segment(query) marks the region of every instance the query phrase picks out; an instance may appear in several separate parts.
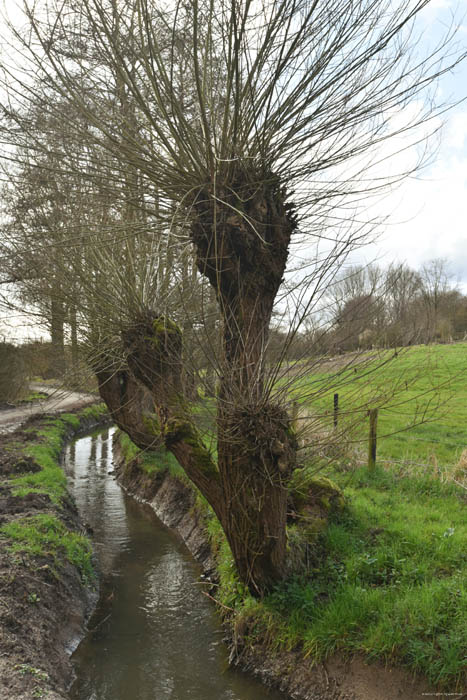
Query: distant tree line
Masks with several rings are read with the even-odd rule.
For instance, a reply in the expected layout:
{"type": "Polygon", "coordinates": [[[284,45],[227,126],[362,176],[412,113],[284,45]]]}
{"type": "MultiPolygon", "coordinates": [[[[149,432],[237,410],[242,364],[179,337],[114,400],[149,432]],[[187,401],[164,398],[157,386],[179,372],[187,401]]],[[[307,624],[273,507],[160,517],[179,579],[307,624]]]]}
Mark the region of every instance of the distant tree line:
{"type": "MultiPolygon", "coordinates": [[[[386,267],[375,264],[353,266],[339,274],[335,281],[328,288],[321,310],[309,319],[305,329],[295,337],[290,346],[289,357],[293,359],[308,356],[311,347],[315,354],[333,354],[358,350],[412,345],[422,343],[447,343],[462,340],[467,336],[467,296],[460,291],[449,269],[448,260],[439,258],[428,261],[417,271],[404,264],[392,264],[386,267]]],[[[272,359],[283,342],[283,332],[277,328],[271,337],[270,352],[272,359]]]]}

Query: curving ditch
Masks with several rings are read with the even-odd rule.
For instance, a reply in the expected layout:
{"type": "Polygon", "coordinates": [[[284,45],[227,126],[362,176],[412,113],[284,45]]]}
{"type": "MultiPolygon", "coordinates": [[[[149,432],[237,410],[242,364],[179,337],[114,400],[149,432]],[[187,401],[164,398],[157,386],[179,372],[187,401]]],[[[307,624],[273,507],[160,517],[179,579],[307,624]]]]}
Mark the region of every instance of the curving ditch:
{"type": "Polygon", "coordinates": [[[152,510],[126,495],[112,476],[112,428],[73,441],[66,449],[65,470],[82,519],[92,530],[101,573],[101,594],[99,604],[89,624],[90,631],[73,655],[76,679],[69,693],[70,700],[225,700],[280,700],[284,696],[268,689],[250,677],[228,667],[227,650],[222,641],[223,632],[211,603],[202,593],[199,569],[184,546],[158,519],[152,510]]]}

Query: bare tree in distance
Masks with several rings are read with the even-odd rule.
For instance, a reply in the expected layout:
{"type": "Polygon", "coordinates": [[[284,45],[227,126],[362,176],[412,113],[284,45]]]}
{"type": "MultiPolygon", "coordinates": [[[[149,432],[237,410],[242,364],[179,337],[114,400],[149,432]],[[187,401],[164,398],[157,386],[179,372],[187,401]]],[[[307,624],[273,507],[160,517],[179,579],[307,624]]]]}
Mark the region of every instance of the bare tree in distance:
{"type": "MultiPolygon", "coordinates": [[[[164,299],[143,296],[127,310],[118,338],[128,367],[115,369],[102,351],[95,368],[111,411],[118,412],[134,379],[151,393],[156,410],[145,417],[146,424],[174,455],[211,504],[226,533],[240,577],[254,595],[261,595],[285,575],[287,488],[296,464],[297,439],[287,411],[287,386],[280,379],[280,363],[269,367],[264,360],[273,308],[285,308],[291,324],[288,343],[350,252],[368,240],[379,221],[364,214],[370,198],[379,196],[420,167],[421,160],[400,172],[389,164],[401,146],[394,141],[403,134],[407,145],[424,140],[431,120],[442,112],[429,88],[462,58],[452,47],[454,28],[449,28],[443,40],[423,57],[417,51],[416,20],[429,1],[395,2],[391,0],[304,0],[230,3],[176,2],[167,8],[153,1],[83,0],[78,4],[46,1],[39,6],[24,2],[28,32],[17,32],[26,73],[6,68],[4,85],[14,102],[26,103],[37,95],[28,73],[39,77],[43,90],[68,103],[72,130],[121,164],[118,176],[124,185],[158,190],[158,230],[183,241],[192,250],[199,272],[214,289],[222,325],[222,350],[218,357],[217,464],[201,440],[184,393],[182,377],[183,336],[164,299]],[[85,45],[70,58],[65,48],[85,27],[92,39],[92,50],[85,45]],[[114,94],[124,95],[130,109],[114,113],[111,102],[114,94]],[[181,79],[183,70],[194,88],[187,97],[181,79]],[[306,265],[299,261],[306,243],[306,265]],[[290,253],[293,240],[297,242],[296,255],[290,253]],[[294,270],[301,284],[290,281],[294,270]]],[[[99,173],[99,163],[91,155],[89,172],[99,173]]],[[[128,221],[127,234],[130,242],[136,223],[128,221]]],[[[53,110],[55,101],[43,99],[43,108],[53,110]]],[[[65,155],[60,168],[71,167],[65,155]]],[[[138,444],[130,426],[123,426],[138,444]]]]}
{"type": "Polygon", "coordinates": [[[420,270],[421,290],[423,299],[427,330],[426,337],[427,342],[433,341],[438,337],[442,337],[443,333],[440,327],[442,308],[448,294],[452,287],[452,280],[453,276],[449,269],[448,261],[444,258],[434,258],[425,263],[420,270]]]}

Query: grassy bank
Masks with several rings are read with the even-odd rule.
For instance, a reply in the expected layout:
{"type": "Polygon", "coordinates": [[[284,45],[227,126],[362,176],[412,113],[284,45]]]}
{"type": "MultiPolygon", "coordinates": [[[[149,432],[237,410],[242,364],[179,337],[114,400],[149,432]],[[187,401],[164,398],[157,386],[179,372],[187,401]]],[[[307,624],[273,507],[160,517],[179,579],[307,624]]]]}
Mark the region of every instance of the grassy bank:
{"type": "MultiPolygon", "coordinates": [[[[327,474],[344,490],[347,504],[344,510],[330,514],[327,528],[310,542],[305,541],[303,533],[293,525],[288,532],[291,558],[297,551],[306,553],[306,563],[262,601],[254,600],[237,579],[230,551],[218,522],[202,497],[198,493],[196,506],[204,515],[212,547],[217,555],[219,579],[216,595],[221,613],[230,620],[238,644],[254,646],[258,643],[276,650],[300,649],[300,654],[312,664],[324,660],[336,652],[345,655],[363,654],[367,659],[401,666],[425,676],[433,686],[454,692],[466,686],[467,622],[467,527],[465,513],[465,493],[452,483],[444,482],[430,473],[409,473],[379,468],[370,475],[365,467],[350,471],[345,461],[334,465],[327,474]]],[[[186,483],[186,479],[172,456],[162,453],[140,453],[126,436],[122,436],[123,451],[128,459],[136,457],[141,469],[150,476],[168,470],[186,483]]],[[[303,470],[312,475],[316,466],[311,462],[303,470]]]]}
{"type": "Polygon", "coordinates": [[[11,446],[11,450],[18,453],[18,463],[20,464],[20,456],[24,457],[24,463],[30,467],[28,473],[11,478],[10,482],[13,494],[21,499],[30,493],[46,494],[54,504],[58,505],[66,495],[66,477],[59,463],[60,454],[68,435],[79,431],[81,427],[86,425],[93,421],[98,422],[106,412],[106,408],[102,403],[82,409],[79,413],[66,413],[55,416],[44,417],[37,426],[25,427],[23,432],[25,439],[24,444],[20,443],[11,446]],[[34,465],[34,470],[31,474],[31,465],[34,465]]]}
{"type": "Polygon", "coordinates": [[[7,542],[9,552],[14,555],[52,558],[55,566],[59,568],[62,561],[67,561],[77,567],[84,581],[88,583],[93,576],[91,561],[92,552],[88,538],[69,530],[61,519],[64,503],[67,498],[66,478],[60,463],[60,455],[67,438],[91,423],[100,421],[106,412],[104,405],[94,405],[86,408],[75,414],[62,414],[58,416],[47,416],[28,424],[21,430],[3,439],[2,452],[8,456],[4,463],[9,474],[2,477],[2,489],[8,489],[15,505],[15,514],[0,526],[0,537],[7,542]],[[41,503],[45,512],[31,514],[29,505],[41,503]],[[23,500],[27,515],[21,516],[21,504],[23,500]],[[40,499],[34,502],[34,495],[40,499]]]}
{"type": "Polygon", "coordinates": [[[32,418],[16,431],[0,437],[0,630],[0,696],[10,698],[49,697],[54,700],[63,697],[72,675],[67,645],[82,635],[85,617],[89,609],[96,581],[92,560],[92,547],[80,524],[77,512],[66,491],[66,479],[60,463],[61,451],[69,438],[106,421],[104,406],[91,406],[75,414],[48,415],[32,418]]]}

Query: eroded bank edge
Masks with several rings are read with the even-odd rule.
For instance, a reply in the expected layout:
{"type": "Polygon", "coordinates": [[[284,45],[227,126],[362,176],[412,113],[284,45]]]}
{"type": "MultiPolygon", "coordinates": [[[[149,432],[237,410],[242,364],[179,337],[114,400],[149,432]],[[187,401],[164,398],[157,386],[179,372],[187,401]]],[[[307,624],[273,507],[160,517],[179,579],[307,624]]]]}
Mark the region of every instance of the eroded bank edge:
{"type": "Polygon", "coordinates": [[[85,633],[85,624],[97,600],[97,578],[93,572],[93,555],[91,543],[66,488],[66,479],[61,464],[63,450],[70,440],[97,428],[111,425],[111,420],[103,404],[96,404],[72,413],[33,416],[15,431],[0,438],[0,696],[15,700],[43,697],[52,700],[63,698],[72,679],[71,653],[85,633]]]}

